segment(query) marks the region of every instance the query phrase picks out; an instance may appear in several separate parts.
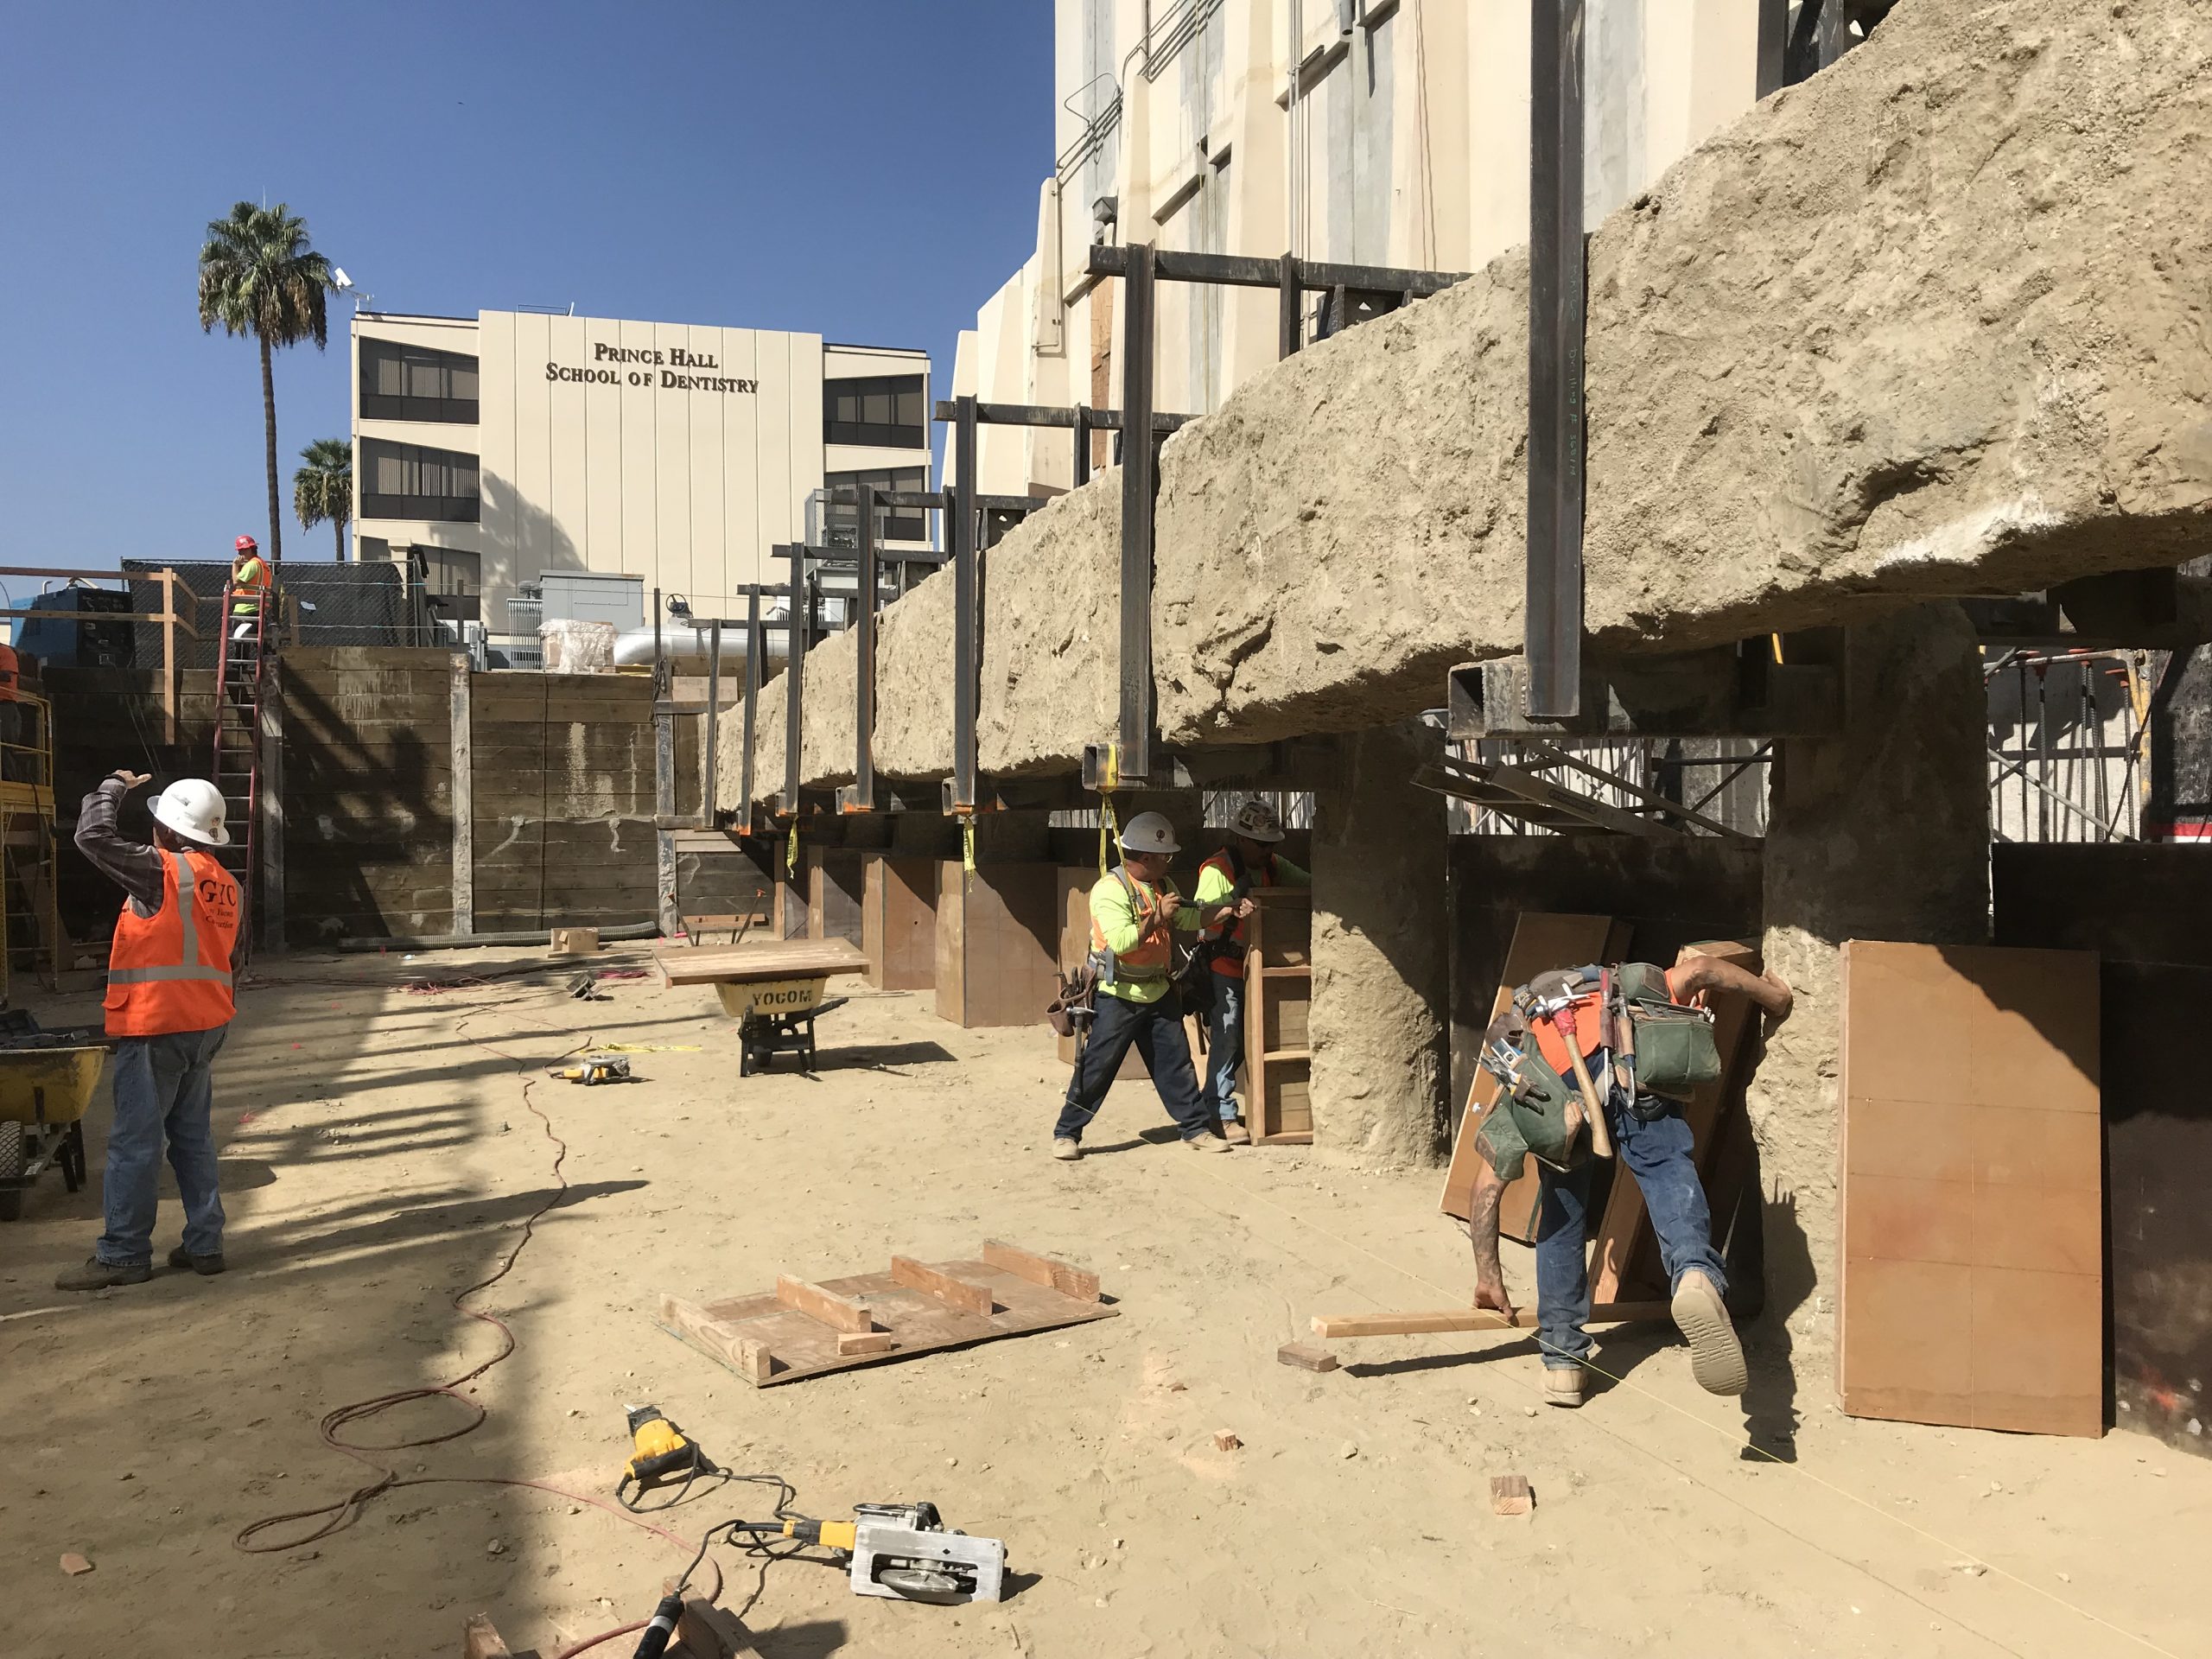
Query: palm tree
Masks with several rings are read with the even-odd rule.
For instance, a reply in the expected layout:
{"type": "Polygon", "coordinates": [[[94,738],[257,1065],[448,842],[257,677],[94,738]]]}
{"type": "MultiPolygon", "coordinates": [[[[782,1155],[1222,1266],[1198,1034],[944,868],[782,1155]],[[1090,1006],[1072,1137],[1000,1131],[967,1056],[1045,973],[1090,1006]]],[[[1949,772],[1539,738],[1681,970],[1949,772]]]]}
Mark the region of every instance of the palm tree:
{"type": "Polygon", "coordinates": [[[350,439],[323,439],[309,444],[300,454],[305,463],[294,476],[294,504],[296,514],[304,528],[326,521],[333,523],[338,563],[345,561],[344,531],[351,518],[353,452],[350,439]]]}
{"type": "Polygon", "coordinates": [[[277,448],[271,350],[311,339],[320,350],[327,343],[325,293],[334,286],[329,261],[309,247],[305,223],[281,203],[272,209],[241,200],[225,219],[211,221],[199,261],[199,317],[206,332],[220,324],[230,335],[252,334],[259,343],[264,403],[270,560],[282,557],[277,448]]]}

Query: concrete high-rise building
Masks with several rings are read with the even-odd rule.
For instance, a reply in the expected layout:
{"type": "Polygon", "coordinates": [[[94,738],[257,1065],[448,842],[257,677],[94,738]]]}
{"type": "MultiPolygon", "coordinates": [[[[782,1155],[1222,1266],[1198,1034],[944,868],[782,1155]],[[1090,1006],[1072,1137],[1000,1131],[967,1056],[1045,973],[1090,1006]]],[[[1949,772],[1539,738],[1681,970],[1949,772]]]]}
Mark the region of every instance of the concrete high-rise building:
{"type": "MultiPolygon", "coordinates": [[[[1036,251],[983,306],[959,345],[952,389],[996,402],[1115,406],[1120,402],[1118,283],[1085,272],[1093,242],[1427,270],[1471,270],[1529,238],[1531,10],[1525,0],[1056,0],[1057,165],[1039,190],[1036,251]]],[[[1584,9],[1586,218],[1592,226],[1757,99],[1764,14],[1769,77],[1777,74],[1791,11],[1783,0],[1587,0],[1584,9]]],[[[1205,414],[1277,357],[1277,297],[1272,291],[1161,283],[1156,293],[1155,409],[1205,414]]],[[[985,427],[979,440],[979,487],[992,493],[1052,493],[1072,484],[1066,431],[985,427]]]]}
{"type": "MultiPolygon", "coordinates": [[[[809,496],[827,486],[867,481],[891,489],[927,487],[931,365],[922,351],[831,344],[813,334],[503,311],[458,318],[361,312],[353,321],[356,544],[363,559],[420,556],[428,588],[448,619],[480,620],[491,636],[535,636],[534,593],[548,575],[573,571],[638,576],[644,590],[685,594],[697,615],[741,613],[741,587],[786,579],[770,548],[804,538],[809,496]]],[[[927,544],[931,528],[920,514],[890,518],[886,542],[927,544]]]]}

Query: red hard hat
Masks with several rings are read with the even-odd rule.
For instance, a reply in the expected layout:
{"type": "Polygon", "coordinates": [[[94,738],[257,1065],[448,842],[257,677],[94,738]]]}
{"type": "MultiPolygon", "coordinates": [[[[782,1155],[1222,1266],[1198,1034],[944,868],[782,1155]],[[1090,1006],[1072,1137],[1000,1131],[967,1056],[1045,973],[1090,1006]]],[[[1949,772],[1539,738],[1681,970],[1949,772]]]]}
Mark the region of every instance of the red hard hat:
{"type": "Polygon", "coordinates": [[[236,552],[242,553],[257,551],[257,544],[254,537],[249,535],[241,535],[236,540],[234,545],[236,552]]]}

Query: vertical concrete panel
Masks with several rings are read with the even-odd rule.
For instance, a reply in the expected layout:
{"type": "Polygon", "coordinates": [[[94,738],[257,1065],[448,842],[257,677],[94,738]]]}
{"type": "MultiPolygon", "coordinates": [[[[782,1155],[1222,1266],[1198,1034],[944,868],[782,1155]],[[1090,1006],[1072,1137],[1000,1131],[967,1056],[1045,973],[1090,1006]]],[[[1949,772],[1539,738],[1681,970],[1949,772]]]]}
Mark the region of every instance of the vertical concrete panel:
{"type": "Polygon", "coordinates": [[[1372,28],[1356,30],[1347,64],[1351,72],[1350,95],[1353,111],[1351,171],[1354,185],[1351,206],[1352,258],[1357,263],[1383,264],[1390,257],[1391,224],[1396,202],[1394,179],[1397,14],[1392,13],[1372,28]]]}
{"type": "MultiPolygon", "coordinates": [[[[728,586],[774,581],[774,575],[765,573],[766,543],[760,534],[757,443],[760,400],[758,393],[731,397],[722,412],[721,450],[724,487],[723,558],[728,586]]],[[[725,329],[720,333],[731,374],[758,380],[760,336],[751,330],[725,329]]]]}
{"type": "Polygon", "coordinates": [[[1584,44],[1585,129],[1584,159],[1586,223],[1592,226],[1640,191],[1646,181],[1648,79],[1645,67],[1646,0],[1607,0],[1607,3],[1586,7],[1584,44]]]}
{"type": "MultiPolygon", "coordinates": [[[[618,571],[621,567],[623,477],[622,464],[623,444],[621,398],[616,389],[594,383],[583,388],[587,450],[585,535],[578,562],[582,568],[618,571]]],[[[585,321],[584,366],[598,367],[593,354],[599,345],[619,346],[621,342],[618,322],[592,318],[585,321]]],[[[619,381],[621,367],[614,365],[619,381]]]]}
{"type": "MultiPolygon", "coordinates": [[[[1688,32],[1693,45],[1685,121],[1675,148],[1656,161],[1654,175],[1757,102],[1758,7],[1741,4],[1738,0],[1689,0],[1694,13],[1688,32]]],[[[1680,5],[1684,0],[1663,0],[1668,5],[1680,5]]]]}
{"type": "MultiPolygon", "coordinates": [[[[788,417],[794,347],[801,338],[779,333],[758,335],[759,417],[754,437],[757,474],[756,537],[760,547],[797,540],[799,525],[788,417]]],[[[819,392],[817,389],[814,429],[820,430],[819,392]]],[[[818,365],[818,346],[812,352],[818,365]]]]}
{"type": "MultiPolygon", "coordinates": [[[[673,360],[677,351],[690,349],[690,330],[683,325],[664,325],[655,329],[655,344],[663,359],[652,372],[658,386],[653,396],[654,434],[655,557],[652,564],[631,567],[645,573],[648,605],[652,587],[692,593],[696,590],[690,546],[692,497],[695,486],[690,470],[691,422],[699,415],[701,404],[722,394],[696,391],[669,385],[671,380],[702,372],[673,360]]],[[[718,356],[709,346],[705,355],[718,356]]]]}
{"type": "Polygon", "coordinates": [[[784,424],[789,454],[788,536],[796,540],[804,531],[804,497],[823,485],[825,469],[823,411],[823,342],[819,334],[790,336],[788,410],[784,424]]]}
{"type": "MultiPolygon", "coordinates": [[[[658,370],[649,361],[621,364],[621,385],[619,392],[621,496],[620,552],[611,558],[602,550],[594,556],[594,568],[608,571],[652,575],[658,552],[657,412],[660,395],[652,384],[658,370]]],[[[618,323],[620,343],[626,349],[651,353],[657,344],[658,327],[646,321],[618,323]]]]}
{"type": "Polygon", "coordinates": [[[480,412],[476,435],[480,449],[482,578],[487,586],[504,588],[512,581],[520,559],[522,497],[518,480],[514,443],[516,427],[514,315],[505,313],[482,313],[480,317],[477,341],[480,412]]]}
{"type": "Polygon", "coordinates": [[[1468,268],[1476,268],[1508,249],[1528,243],[1529,232],[1530,13],[1529,7],[1507,4],[1469,8],[1465,24],[1467,132],[1465,150],[1452,162],[1468,192],[1470,234],[1468,268]]]}
{"type": "Polygon", "coordinates": [[[512,377],[513,478],[517,497],[517,524],[512,555],[516,582],[533,582],[552,560],[552,520],[544,505],[550,499],[552,476],[550,386],[543,369],[550,354],[550,318],[541,315],[517,314],[512,316],[512,377]]]}
{"type": "MultiPolygon", "coordinates": [[[[690,593],[713,596],[716,614],[731,614],[724,532],[723,429],[728,407],[742,399],[742,393],[694,393],[689,423],[690,500],[687,543],[690,593]]],[[[723,330],[716,327],[693,327],[688,331],[691,350],[715,359],[715,367],[702,372],[717,378],[734,378],[741,372],[731,367],[723,330]]]]}
{"type": "MultiPolygon", "coordinates": [[[[549,568],[575,569],[582,563],[579,549],[588,535],[588,461],[586,405],[594,394],[584,385],[575,382],[547,383],[550,490],[546,499],[549,568]]],[[[570,317],[548,318],[547,360],[564,367],[579,367],[588,364],[589,353],[583,321],[570,317]]],[[[543,373],[543,365],[524,363],[518,372],[543,373]]]]}

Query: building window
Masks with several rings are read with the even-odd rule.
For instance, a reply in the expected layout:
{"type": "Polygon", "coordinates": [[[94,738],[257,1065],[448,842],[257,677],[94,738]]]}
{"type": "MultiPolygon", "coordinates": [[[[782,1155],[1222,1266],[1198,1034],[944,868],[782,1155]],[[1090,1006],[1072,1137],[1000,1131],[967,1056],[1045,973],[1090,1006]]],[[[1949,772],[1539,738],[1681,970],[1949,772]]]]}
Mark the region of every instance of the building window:
{"type": "MultiPolygon", "coordinates": [[[[921,492],[928,489],[926,468],[919,467],[826,473],[824,485],[830,489],[868,484],[879,491],[921,492]]],[[[885,541],[923,543],[929,541],[929,525],[922,513],[886,512],[880,519],[885,541]]],[[[830,545],[844,548],[856,547],[857,508],[850,505],[833,505],[829,509],[828,521],[830,545]]]]}
{"type": "Polygon", "coordinates": [[[929,438],[924,377],[917,375],[824,380],[824,439],[833,444],[893,448],[928,448],[929,438]]]}
{"type": "Polygon", "coordinates": [[[474,424],[479,419],[479,365],[476,357],[405,345],[388,340],[364,337],[359,340],[360,413],[365,418],[474,424]]]}
{"type": "Polygon", "coordinates": [[[475,455],[365,436],[361,447],[365,476],[360,511],[364,519],[395,518],[444,522],[478,522],[480,518],[480,462],[475,455]]]}

